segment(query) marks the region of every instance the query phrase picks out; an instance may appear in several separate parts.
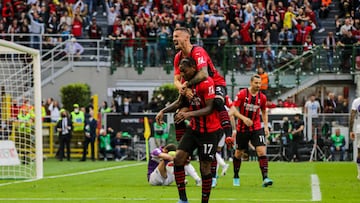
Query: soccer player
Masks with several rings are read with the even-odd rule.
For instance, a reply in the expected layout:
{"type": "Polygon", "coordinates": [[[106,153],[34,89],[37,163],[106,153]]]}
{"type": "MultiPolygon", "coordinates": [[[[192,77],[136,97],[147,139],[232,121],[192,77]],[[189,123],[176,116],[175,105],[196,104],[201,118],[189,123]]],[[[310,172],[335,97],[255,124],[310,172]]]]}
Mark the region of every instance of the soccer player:
{"type": "MultiPolygon", "coordinates": [[[[179,27],[175,29],[173,35],[173,41],[175,48],[180,51],[175,55],[174,62],[174,84],[182,95],[184,95],[189,98],[193,96],[191,89],[187,88],[204,80],[209,76],[213,79],[215,86],[215,92],[216,96],[214,100],[214,108],[218,111],[218,115],[221,121],[221,125],[227,138],[232,136],[232,129],[230,119],[226,108],[225,107],[225,97],[227,94],[226,86],[226,82],[223,76],[218,72],[208,54],[202,47],[191,44],[190,39],[190,33],[188,29],[184,27],[179,27]],[[194,59],[196,63],[196,67],[198,71],[194,77],[190,80],[185,83],[181,78],[179,66],[180,60],[187,57],[190,57],[194,59]]],[[[185,131],[186,126],[182,121],[181,123],[175,124],[176,136],[179,140],[185,131]]],[[[214,177],[212,185],[215,186],[216,184],[216,180],[217,160],[214,158],[211,169],[214,177]]]]}
{"type": "MultiPolygon", "coordinates": [[[[185,173],[184,166],[189,155],[196,149],[198,150],[202,181],[202,203],[207,203],[210,197],[212,176],[211,171],[211,163],[215,156],[217,143],[222,133],[218,112],[214,110],[214,101],[215,97],[214,82],[209,76],[207,79],[189,87],[193,95],[191,99],[184,96],[180,95],[178,100],[159,111],[156,117],[156,122],[161,124],[163,121],[163,114],[169,112],[173,112],[181,107],[185,106],[189,107],[187,111],[181,111],[176,114],[174,122],[178,123],[182,122],[186,119],[190,119],[190,123],[179,144],[174,161],[174,174],[180,199],[179,203],[188,203],[185,186],[185,173]]],[[[195,76],[198,71],[196,67],[196,63],[194,59],[189,57],[189,58],[182,59],[179,65],[181,76],[185,81],[189,81],[195,76]]]]}
{"type": "MultiPolygon", "coordinates": [[[[269,135],[268,120],[268,116],[266,110],[266,96],[260,92],[261,82],[261,78],[258,74],[251,76],[250,87],[240,90],[237,95],[230,110],[229,114],[238,117],[236,141],[236,148],[233,160],[234,170],[233,186],[240,186],[239,172],[241,165],[241,158],[250,141],[255,148],[258,158],[263,180],[262,186],[265,187],[272,185],[273,181],[268,176],[268,159],[266,155],[266,140],[269,135]],[[261,112],[261,117],[264,124],[264,128],[261,127],[260,110],[261,112]]],[[[229,137],[228,139],[234,139],[229,137]]]]}
{"type": "MultiPolygon", "coordinates": [[[[221,174],[219,175],[223,176],[225,175],[229,167],[229,164],[226,163],[221,154],[223,148],[225,144],[225,135],[224,133],[220,140],[217,147],[216,157],[216,161],[212,162],[212,168],[213,170],[215,166],[216,168],[215,174],[212,170],[213,179],[212,177],[212,186],[213,188],[216,187],[217,183],[217,178],[219,177],[218,172],[219,167],[221,166],[222,168],[221,174]],[[216,165],[216,166],[213,165],[217,164],[216,165]]],[[[225,106],[228,111],[231,107],[232,103],[232,101],[228,95],[226,95],[225,100],[225,106]]],[[[235,120],[233,116],[230,117],[230,118],[232,129],[233,129],[232,136],[235,136],[236,134],[236,127],[235,120]]]]}
{"type": "Polygon", "coordinates": [[[219,116],[221,121],[221,125],[227,137],[230,137],[232,134],[232,130],[229,116],[227,111],[224,105],[225,103],[225,96],[227,95],[226,84],[224,77],[220,75],[220,74],[215,67],[208,54],[202,47],[191,44],[190,39],[190,33],[188,29],[184,27],[175,28],[173,35],[173,41],[175,48],[180,51],[175,55],[174,62],[174,84],[177,88],[181,94],[185,95],[190,99],[193,95],[191,89],[187,88],[204,80],[209,76],[212,78],[215,84],[215,90],[216,96],[214,100],[215,109],[219,112],[219,116]],[[195,77],[185,83],[181,78],[179,64],[181,59],[189,57],[194,59],[196,63],[196,67],[198,71],[195,77]]]}
{"type": "Polygon", "coordinates": [[[170,185],[174,181],[174,177],[173,170],[167,170],[172,168],[173,164],[174,163],[171,163],[173,160],[176,149],[176,146],[173,144],[169,144],[164,147],[155,148],[151,153],[151,158],[148,163],[148,171],[147,175],[149,184],[155,186],[159,185],[164,186],[170,185]],[[169,168],[166,166],[170,166],[169,168]]]}
{"type": "Polygon", "coordinates": [[[357,147],[357,160],[356,158],[358,174],[357,179],[360,180],[360,120],[359,116],[360,110],[360,97],[359,97],[352,101],[350,120],[350,126],[349,124],[350,132],[350,138],[353,140],[357,147]],[[356,122],[355,120],[356,117],[356,122]],[[355,126],[353,125],[356,124],[355,126]]]}

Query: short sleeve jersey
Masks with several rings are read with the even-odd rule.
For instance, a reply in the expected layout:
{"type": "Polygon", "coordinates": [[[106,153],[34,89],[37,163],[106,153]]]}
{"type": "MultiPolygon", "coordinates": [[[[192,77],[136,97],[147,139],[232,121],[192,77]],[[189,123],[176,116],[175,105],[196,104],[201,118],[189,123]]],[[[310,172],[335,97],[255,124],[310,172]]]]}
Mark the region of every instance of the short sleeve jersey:
{"type": "MultiPolygon", "coordinates": [[[[204,108],[206,105],[206,100],[215,98],[215,92],[214,83],[213,81],[209,76],[206,80],[192,86],[191,87],[192,90],[194,94],[194,96],[189,102],[189,109],[192,111],[198,110],[204,108]]],[[[217,110],[213,110],[210,114],[206,116],[194,117],[191,118],[190,123],[192,130],[197,131],[201,133],[210,132],[208,133],[214,132],[220,129],[221,127],[219,118],[217,110]]]]}
{"type": "Polygon", "coordinates": [[[239,91],[236,97],[233,102],[233,105],[238,108],[239,112],[243,115],[249,118],[253,121],[253,126],[248,127],[241,119],[238,119],[237,127],[237,131],[240,132],[252,131],[261,129],[260,112],[260,110],[265,110],[266,108],[266,101],[267,101],[266,97],[263,93],[259,92],[254,96],[252,95],[251,94],[248,88],[239,91]]]}
{"type": "MultiPolygon", "coordinates": [[[[209,76],[213,79],[215,85],[218,86],[226,86],[226,82],[223,76],[221,76],[219,72],[218,72],[211,59],[207,53],[202,47],[198,46],[193,46],[193,47],[189,55],[191,57],[196,61],[197,66],[197,70],[201,70],[203,67],[208,68],[208,72],[209,76]]],[[[175,70],[174,71],[174,75],[180,75],[180,70],[179,66],[181,59],[182,59],[189,56],[184,56],[180,50],[175,56],[174,61],[174,66],[175,70]]]]}

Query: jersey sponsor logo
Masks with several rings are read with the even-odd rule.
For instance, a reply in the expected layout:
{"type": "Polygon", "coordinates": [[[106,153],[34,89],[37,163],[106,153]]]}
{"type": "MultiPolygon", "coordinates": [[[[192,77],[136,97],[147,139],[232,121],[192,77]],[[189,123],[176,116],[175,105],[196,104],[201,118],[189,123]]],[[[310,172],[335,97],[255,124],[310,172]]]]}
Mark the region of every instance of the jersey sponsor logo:
{"type": "Polygon", "coordinates": [[[244,106],[245,110],[253,112],[255,112],[261,107],[258,105],[250,104],[246,103],[244,103],[244,106]]]}
{"type": "Polygon", "coordinates": [[[199,57],[198,60],[197,64],[203,64],[207,62],[205,60],[204,57],[199,57]]]}

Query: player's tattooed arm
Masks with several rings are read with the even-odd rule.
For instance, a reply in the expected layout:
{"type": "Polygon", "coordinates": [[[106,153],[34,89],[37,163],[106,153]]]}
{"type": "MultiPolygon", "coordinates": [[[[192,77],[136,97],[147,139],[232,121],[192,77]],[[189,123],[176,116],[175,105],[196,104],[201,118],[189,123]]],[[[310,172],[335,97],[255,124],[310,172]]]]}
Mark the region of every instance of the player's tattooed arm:
{"type": "Polygon", "coordinates": [[[186,83],[187,87],[191,87],[192,85],[197,84],[205,80],[208,76],[208,75],[207,71],[204,70],[207,70],[207,67],[203,67],[205,68],[201,68],[191,80],[186,83]]]}

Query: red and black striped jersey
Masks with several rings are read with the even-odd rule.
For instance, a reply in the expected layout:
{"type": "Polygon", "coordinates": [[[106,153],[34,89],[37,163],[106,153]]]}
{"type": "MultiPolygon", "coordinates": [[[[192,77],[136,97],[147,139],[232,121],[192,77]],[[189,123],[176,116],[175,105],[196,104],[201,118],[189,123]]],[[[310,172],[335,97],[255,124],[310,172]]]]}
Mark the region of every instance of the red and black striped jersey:
{"type": "Polygon", "coordinates": [[[238,119],[237,127],[237,131],[239,132],[252,131],[261,129],[261,125],[260,116],[261,113],[260,110],[265,110],[266,108],[266,102],[267,100],[265,95],[259,91],[255,96],[251,94],[248,88],[239,91],[233,103],[234,106],[238,108],[239,112],[243,115],[249,118],[253,121],[253,126],[248,127],[241,119],[238,119]]]}
{"type": "Polygon", "coordinates": [[[207,53],[202,47],[198,46],[193,46],[193,47],[189,55],[190,56],[184,56],[180,50],[175,56],[174,61],[174,75],[180,75],[180,70],[179,66],[181,59],[188,57],[192,57],[196,62],[197,66],[197,70],[199,70],[203,68],[207,68],[208,75],[213,79],[216,86],[226,86],[226,82],[224,78],[217,70],[211,59],[207,53]]]}
{"type": "MultiPolygon", "coordinates": [[[[193,111],[202,109],[202,108],[206,107],[206,100],[215,98],[215,89],[213,80],[209,77],[206,80],[194,85],[190,87],[192,90],[194,95],[193,97],[189,102],[189,110],[193,111]]],[[[190,123],[192,130],[197,131],[201,133],[203,133],[210,132],[208,133],[214,132],[220,129],[221,127],[220,121],[219,118],[217,110],[213,110],[210,114],[206,116],[194,117],[191,118],[190,123]]]]}

